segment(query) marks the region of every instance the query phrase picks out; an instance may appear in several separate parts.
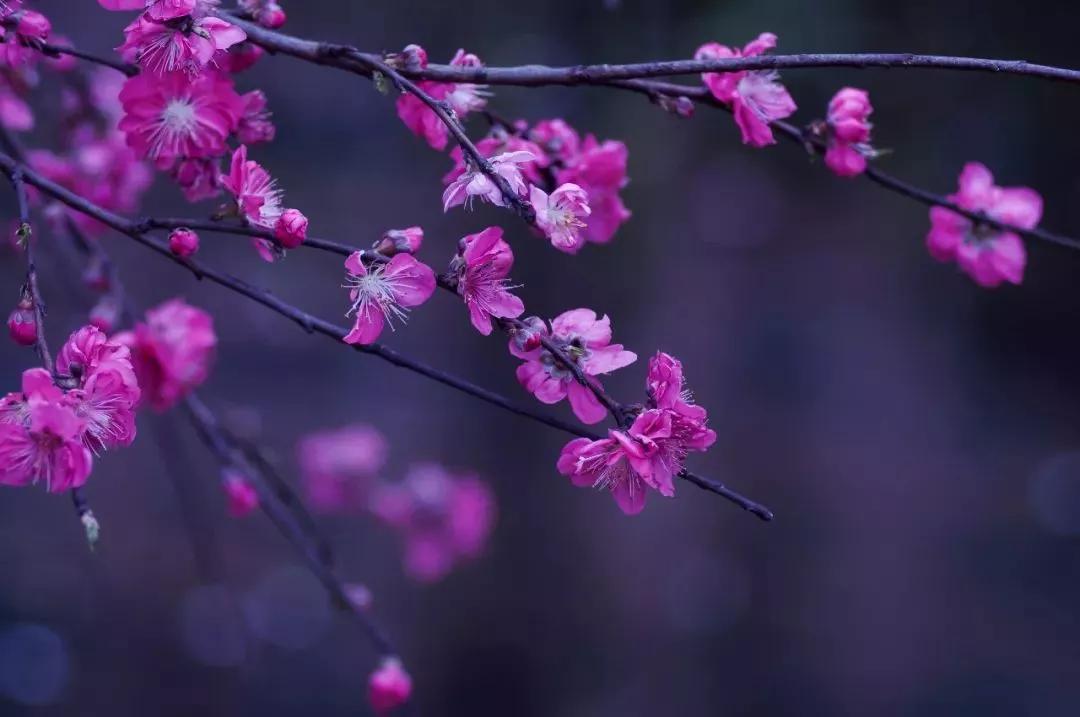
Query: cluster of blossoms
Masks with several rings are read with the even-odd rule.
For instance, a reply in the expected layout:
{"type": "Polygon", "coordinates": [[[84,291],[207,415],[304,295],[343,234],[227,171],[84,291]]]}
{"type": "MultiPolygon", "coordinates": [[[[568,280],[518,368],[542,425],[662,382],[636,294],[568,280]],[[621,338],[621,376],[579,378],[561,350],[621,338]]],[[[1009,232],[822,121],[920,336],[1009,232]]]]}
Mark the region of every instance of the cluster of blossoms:
{"type": "MultiPolygon", "coordinates": [[[[19,1],[0,2],[0,124],[12,131],[21,132],[33,129],[35,122],[33,111],[25,100],[26,95],[40,81],[36,69],[42,57],[34,48],[51,39],[51,23],[48,18],[36,11],[22,7],[19,1]]],[[[43,64],[51,69],[63,72],[70,70],[74,62],[72,57],[60,60],[47,60],[43,64]]]]}
{"type": "Polygon", "coordinates": [[[459,563],[476,557],[481,553],[494,526],[496,510],[495,499],[487,485],[473,475],[458,476],[435,464],[414,465],[400,482],[383,481],[380,475],[387,459],[388,447],[384,436],[370,425],[356,424],[337,429],[310,434],[301,441],[297,450],[306,500],[312,509],[322,513],[347,514],[370,512],[384,524],[400,534],[405,545],[403,562],[406,573],[420,582],[433,582],[442,579],[459,563]]]}
{"type": "Polygon", "coordinates": [[[49,492],[60,492],[85,485],[92,468],[94,455],[109,449],[130,445],[136,434],[134,412],[140,397],[140,387],[128,347],[92,326],[85,326],[71,335],[58,354],[55,377],[43,368],[28,369],[23,373],[21,392],[7,394],[0,402],[0,485],[23,486],[43,480],[49,492]]]}
{"type": "Polygon", "coordinates": [[[638,414],[628,428],[609,430],[609,437],[598,440],[576,438],[564,447],[557,464],[559,472],[569,477],[574,486],[608,489],[620,509],[630,516],[643,510],[648,487],[669,498],[674,495],[674,479],[683,469],[683,462],[688,452],[705,450],[716,441],[716,433],[707,427],[707,411],[695,404],[685,386],[681,363],[670,355],[660,352],[650,359],[647,380],[648,406],[638,414]]]}
{"type": "MultiPolygon", "coordinates": [[[[125,41],[118,49],[125,58],[140,67],[140,73],[128,79],[118,94],[123,109],[118,125],[136,156],[169,173],[190,202],[214,198],[226,190],[233,198],[221,215],[238,216],[252,226],[272,231],[276,241],[254,237],[253,244],[264,261],[275,261],[284,249],[294,248],[306,240],[308,221],[304,213],[284,206],[284,193],[267,170],[248,156],[248,146],[271,141],[276,136],[265,94],[258,89],[239,95],[232,75],[249,68],[259,57],[241,29],[211,13],[217,2],[210,0],[98,0],[109,10],[142,10],[141,14],[125,29],[125,41]],[[221,159],[230,154],[230,141],[241,145],[233,151],[227,173],[221,170],[221,159]]],[[[274,28],[284,22],[284,13],[276,3],[248,1],[246,8],[257,21],[274,28]]]]}

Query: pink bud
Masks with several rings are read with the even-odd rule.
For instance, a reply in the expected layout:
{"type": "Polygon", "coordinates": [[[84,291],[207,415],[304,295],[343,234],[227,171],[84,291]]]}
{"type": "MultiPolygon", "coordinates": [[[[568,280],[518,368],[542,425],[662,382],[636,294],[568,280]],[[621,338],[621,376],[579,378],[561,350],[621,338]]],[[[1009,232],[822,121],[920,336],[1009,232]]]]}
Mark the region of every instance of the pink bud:
{"type": "Polygon", "coordinates": [[[424,48],[416,44],[410,44],[403,49],[401,53],[404,59],[405,68],[411,70],[421,70],[427,67],[428,63],[428,57],[424,48]]]}
{"type": "Polygon", "coordinates": [[[9,316],[8,325],[10,338],[16,343],[23,346],[31,346],[37,341],[37,327],[36,318],[31,303],[24,299],[18,305],[9,316]]]}
{"type": "Polygon", "coordinates": [[[357,583],[352,583],[344,585],[344,590],[347,598],[352,606],[361,611],[367,611],[371,608],[373,601],[373,596],[371,592],[365,585],[357,583]]]}
{"type": "Polygon", "coordinates": [[[384,715],[406,703],[411,695],[412,687],[412,680],[398,659],[394,657],[389,657],[384,659],[380,665],[370,676],[368,686],[368,697],[372,707],[377,715],[384,715]]]}
{"type": "Polygon", "coordinates": [[[24,10],[15,14],[16,26],[16,32],[24,37],[45,41],[51,32],[51,23],[45,16],[38,12],[30,10],[24,10]]]}
{"type": "Polygon", "coordinates": [[[372,247],[377,251],[387,256],[393,256],[399,253],[413,254],[419,250],[423,241],[423,231],[421,227],[414,226],[404,229],[392,229],[385,232],[383,237],[372,247]]]}
{"type": "Polygon", "coordinates": [[[169,236],[169,247],[171,252],[175,255],[182,258],[186,258],[196,253],[199,247],[199,237],[195,232],[185,228],[173,229],[169,236]]]}
{"type": "Polygon", "coordinates": [[[223,488],[227,498],[229,514],[235,518],[244,518],[259,506],[259,497],[253,486],[246,477],[234,470],[228,469],[224,471],[223,488]]]}
{"type": "Polygon", "coordinates": [[[119,308],[115,300],[110,297],[105,297],[96,303],[89,313],[89,323],[97,328],[101,331],[107,334],[111,334],[117,327],[119,318],[119,308]]]}
{"type": "Polygon", "coordinates": [[[513,336],[513,340],[518,348],[523,351],[531,351],[541,346],[541,341],[547,330],[545,323],[539,317],[533,316],[523,320],[520,328],[515,329],[513,336]]]}
{"type": "Polygon", "coordinates": [[[660,97],[659,103],[662,108],[682,118],[690,118],[694,115],[695,106],[692,100],[685,96],[672,97],[665,95],[660,97]]]}
{"type": "Polygon", "coordinates": [[[275,228],[275,236],[283,247],[290,249],[298,247],[306,240],[308,225],[308,218],[299,210],[290,208],[285,210],[278,219],[275,228]]]}
{"type": "Polygon", "coordinates": [[[218,62],[226,72],[234,74],[242,72],[253,66],[264,56],[265,52],[262,48],[249,42],[244,42],[233,46],[218,62]]]}
{"type": "Polygon", "coordinates": [[[259,24],[270,29],[277,29],[284,25],[286,21],[286,14],[282,7],[275,2],[269,2],[260,9],[256,14],[255,18],[259,24]]]}

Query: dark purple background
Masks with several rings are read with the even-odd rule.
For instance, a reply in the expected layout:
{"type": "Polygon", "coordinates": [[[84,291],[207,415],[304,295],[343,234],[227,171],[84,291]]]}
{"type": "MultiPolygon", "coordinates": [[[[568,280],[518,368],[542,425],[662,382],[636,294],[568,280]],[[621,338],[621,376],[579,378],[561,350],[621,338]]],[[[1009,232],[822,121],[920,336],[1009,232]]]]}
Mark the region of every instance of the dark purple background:
{"type": "MultiPolygon", "coordinates": [[[[774,507],[778,520],[769,526],[684,483],[674,500],[654,499],[639,518],[624,518],[607,497],[572,488],[553,468],[564,436],[319,338],[114,236],[106,239],[136,300],[148,305],[179,294],[214,313],[221,339],[216,371],[202,395],[222,412],[258,410],[263,437],[293,473],[293,444],[305,432],[357,420],[375,423],[392,441],[391,477],[417,459],[476,469],[494,484],[501,518],[487,556],[432,587],[418,587],[403,578],[395,538],[365,518],[325,519],[347,576],[372,586],[377,616],[395,637],[413,675],[421,712],[438,715],[1012,715],[1071,716],[1080,704],[1080,542],[1078,254],[1033,244],[1024,287],[985,291],[925,254],[926,209],[862,182],[836,179],[792,146],[747,150],[727,115],[702,108],[692,121],[679,121],[638,97],[597,89],[498,89],[491,106],[508,117],[565,117],[581,130],[628,142],[632,182],[623,195],[634,216],[612,243],[568,258],[530,235],[512,215],[488,207],[442,215],[440,178],[450,164],[399,124],[391,102],[359,77],[275,57],[239,79],[241,89],[264,88],[280,129],[277,143],[254,151],[311,219],[313,234],[365,245],[387,228],[422,224],[428,235],[422,258],[440,267],[460,236],[500,222],[518,257],[514,275],[531,310],[548,316],[583,305],[612,315],[617,339],[644,357],[659,347],[682,358],[698,401],[709,408],[720,440],[690,465],[774,507]]],[[[4,490],[0,511],[0,715],[364,715],[364,684],[374,656],[359,628],[329,610],[285,543],[259,516],[239,523],[225,518],[214,465],[181,416],[144,416],[136,446],[101,459],[87,491],[104,528],[99,552],[88,553],[68,501],[37,490],[4,490]],[[196,537],[214,547],[228,589],[252,620],[233,612],[206,624],[199,578],[170,473],[197,499],[196,537]]],[[[419,41],[437,61],[463,46],[493,65],[684,58],[707,39],[740,45],[765,29],[780,34],[780,51],[905,50],[1017,58],[1075,67],[1078,12],[1070,3],[829,1],[825,2],[289,2],[290,31],[381,51],[419,41]]],[[[1074,87],[1034,79],[927,71],[804,70],[785,73],[804,122],[820,116],[831,94],[846,83],[866,87],[875,103],[876,144],[896,150],[880,166],[936,191],[949,192],[964,161],[984,160],[1003,184],[1027,184],[1044,193],[1047,228],[1080,234],[1076,131],[1080,94],[1074,87]]],[[[502,339],[478,336],[458,302],[438,295],[386,343],[527,403],[502,339]]],[[[243,240],[206,235],[201,256],[328,318],[344,321],[339,258],[300,250],[273,267],[262,263],[243,240]]],[[[102,12],[92,0],[41,0],[59,32],[100,53],[118,43],[128,15],[102,12]]],[[[43,237],[42,277],[54,343],[82,322],[82,295],[43,237]]],[[[196,214],[161,177],[145,211],[196,214]]],[[[5,341],[0,356],[8,391],[33,358],[5,341]]],[[[641,396],[643,360],[607,382],[618,397],[641,396]]],[[[0,267],[13,304],[23,267],[9,254],[0,267]]]]}

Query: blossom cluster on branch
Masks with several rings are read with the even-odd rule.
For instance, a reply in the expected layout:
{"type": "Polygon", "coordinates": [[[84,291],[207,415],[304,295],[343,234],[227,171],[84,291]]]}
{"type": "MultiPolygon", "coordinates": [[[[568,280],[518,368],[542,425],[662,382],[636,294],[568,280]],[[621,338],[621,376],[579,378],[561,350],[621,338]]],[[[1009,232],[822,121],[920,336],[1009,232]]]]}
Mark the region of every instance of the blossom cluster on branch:
{"type": "MultiPolygon", "coordinates": [[[[305,436],[297,448],[305,500],[299,501],[255,450],[227,432],[194,393],[211,375],[217,340],[211,315],[177,297],[137,316],[101,240],[112,231],[127,236],[168,259],[320,334],[573,436],[551,464],[574,485],[606,491],[628,516],[642,511],[649,492],[671,498],[679,477],[720,495],[767,520],[772,512],[724,486],[686,471],[687,455],[708,450],[718,438],[687,385],[681,361],[660,350],[649,357],[641,401],[621,402],[607,392],[601,378],[635,363],[637,354],[614,341],[611,318],[588,307],[570,308],[549,319],[527,314],[524,287],[513,282],[514,238],[504,226],[489,225],[460,238],[438,262],[421,226],[387,230],[367,249],[313,237],[307,214],[286,204],[282,185],[255,157],[259,146],[278,137],[266,92],[243,86],[243,72],[277,52],[370,78],[379,89],[399,91],[394,108],[405,127],[452,162],[440,185],[432,179],[423,193],[448,211],[482,202],[511,210],[530,232],[569,256],[612,241],[632,215],[622,198],[630,176],[627,144],[579,130],[561,118],[502,120],[490,108],[497,84],[589,84],[643,94],[679,119],[691,118],[699,105],[729,110],[744,144],[761,149],[784,137],[800,143],[838,177],[862,177],[931,206],[927,248],[936,260],[955,263],[981,287],[1023,282],[1028,237],[1079,247],[1080,242],[1039,230],[1043,199],[1031,188],[997,186],[989,169],[975,161],[962,168],[957,192],[943,198],[899,181],[875,167],[871,99],[864,89],[842,86],[825,105],[824,116],[799,127],[787,123],[799,107],[778,73],[780,68],[830,66],[818,57],[776,56],[777,36],[766,31],[741,48],[708,41],[688,60],[625,66],[492,68],[461,48],[446,66],[432,64],[420,44],[382,55],[284,35],[285,11],[275,0],[243,0],[229,12],[215,0],[97,0],[105,10],[134,13],[117,36],[119,61],[89,56],[53,33],[50,20],[17,0],[0,1],[0,166],[14,186],[20,213],[11,235],[27,255],[27,277],[7,324],[15,344],[34,347],[41,365],[24,371],[20,390],[0,399],[0,485],[21,486],[42,482],[50,492],[70,491],[88,534],[97,532],[82,491],[97,455],[133,443],[138,407],[161,411],[183,407],[221,466],[220,482],[230,514],[240,518],[260,507],[294,543],[325,587],[359,616],[381,655],[368,683],[370,703],[382,715],[407,702],[413,683],[390,644],[366,616],[371,600],[338,579],[308,512],[371,516],[401,536],[406,573],[421,581],[435,581],[482,552],[495,523],[495,497],[483,481],[430,463],[413,465],[398,482],[385,480],[386,440],[365,424],[305,436]],[[612,418],[606,435],[545,415],[379,344],[439,291],[462,302],[462,315],[482,336],[503,332],[522,390],[546,406],[563,402],[586,427],[612,418]],[[262,260],[275,263],[302,247],[344,256],[343,311],[353,325],[340,328],[202,262],[208,243],[200,231],[247,237],[262,260]],[[70,335],[53,362],[44,327],[45,308],[34,264],[30,212],[39,212],[53,239],[68,236],[79,249],[83,283],[96,296],[83,328],[70,335]],[[190,203],[218,200],[208,219],[130,219],[157,171],[190,203]],[[32,98],[43,77],[54,78],[59,88],[56,146],[23,149],[17,136],[36,128],[32,98]],[[462,122],[479,114],[488,119],[488,132],[473,143],[462,122]],[[700,86],[672,84],[649,78],[699,73],[700,86]],[[79,58],[99,64],[91,72],[79,67],[79,58]]],[[[929,57],[924,65],[1001,71],[996,61],[929,57]]],[[[1068,70],[1032,66],[1030,74],[1075,80],[1068,70]]],[[[835,64],[884,63],[883,57],[859,56],[835,64]]],[[[915,66],[906,56],[893,64],[915,66]]]]}

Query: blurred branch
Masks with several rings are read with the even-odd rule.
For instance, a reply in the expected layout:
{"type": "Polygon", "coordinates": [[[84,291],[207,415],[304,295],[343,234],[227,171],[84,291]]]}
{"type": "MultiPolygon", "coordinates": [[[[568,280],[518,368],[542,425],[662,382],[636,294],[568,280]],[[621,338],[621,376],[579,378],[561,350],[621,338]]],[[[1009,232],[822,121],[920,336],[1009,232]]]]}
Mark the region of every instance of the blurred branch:
{"type": "MultiPolygon", "coordinates": [[[[504,397],[461,378],[405,356],[390,348],[379,344],[361,345],[345,345],[343,340],[348,330],[312,315],[282,300],[265,290],[191,259],[183,259],[172,254],[164,241],[148,235],[140,223],[118,216],[17,163],[9,156],[0,153],[0,169],[9,176],[20,170],[27,182],[77,211],[93,218],[191,271],[199,279],[207,279],[244,296],[292,320],[309,333],[318,333],[360,352],[375,355],[393,364],[429,378],[511,412],[576,436],[597,439],[596,434],[550,416],[519,406],[504,397]]],[[[684,471],[679,477],[723,497],[764,520],[772,520],[773,512],[716,481],[684,471]]]]}

